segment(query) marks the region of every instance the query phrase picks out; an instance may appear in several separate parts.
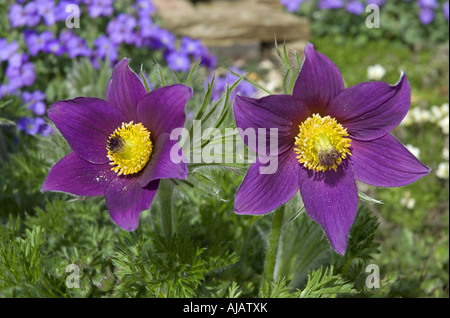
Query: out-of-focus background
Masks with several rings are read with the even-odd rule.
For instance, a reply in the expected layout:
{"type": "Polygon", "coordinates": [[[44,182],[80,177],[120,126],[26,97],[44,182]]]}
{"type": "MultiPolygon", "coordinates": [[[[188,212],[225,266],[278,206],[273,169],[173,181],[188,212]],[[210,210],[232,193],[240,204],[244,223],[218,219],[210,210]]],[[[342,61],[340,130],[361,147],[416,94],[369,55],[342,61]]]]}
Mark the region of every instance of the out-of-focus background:
{"type": "MultiPolygon", "coordinates": [[[[12,297],[193,296],[213,297],[258,295],[258,280],[261,274],[268,223],[266,218],[234,215],[232,198],[243,177],[232,170],[218,173],[206,197],[193,190],[174,203],[177,208],[176,225],[181,233],[173,245],[158,244],[158,239],[146,240],[158,232],[157,217],[153,210],[142,213],[140,230],[132,234],[122,232],[110,220],[103,201],[98,198],[83,200],[60,194],[42,193],[40,189],[49,168],[68,151],[67,144],[55,133],[46,116],[47,108],[58,100],[84,96],[104,98],[113,65],[123,57],[131,58],[130,66],[146,80],[151,89],[159,87],[163,78],[169,83],[186,78],[196,61],[200,63],[192,79],[195,95],[188,106],[187,118],[192,118],[213,76],[212,102],[218,101],[241,74],[273,93],[283,93],[286,69],[273,49],[285,47],[294,70],[297,52],[301,55],[305,44],[310,42],[338,66],[348,87],[364,81],[382,80],[395,85],[403,70],[412,86],[412,103],[410,112],[393,134],[432,171],[412,186],[382,190],[359,183],[360,191],[383,203],[364,202],[379,224],[372,234],[379,251],[367,250],[336,260],[328,250],[315,254],[304,265],[288,265],[291,260],[302,259],[301,241],[285,243],[279,272],[294,288],[301,288],[306,278],[305,269],[315,269],[320,264],[344,264],[340,273],[345,279],[364,281],[364,263],[374,263],[381,269],[382,288],[376,291],[359,290],[366,297],[448,297],[449,251],[449,2],[437,0],[139,0],[122,1],[104,0],[0,0],[0,296],[12,297]],[[76,264],[83,269],[82,288],[70,289],[65,282],[67,264],[76,264]],[[173,257],[174,263],[165,262],[173,257]]],[[[263,97],[268,93],[243,79],[232,93],[255,97],[263,97]]],[[[319,234],[317,239],[324,241],[315,223],[308,224],[308,230],[319,234]]],[[[307,229],[292,225],[289,229],[293,234],[307,229]]],[[[198,183],[209,185],[211,180],[198,178],[198,183]]]]}

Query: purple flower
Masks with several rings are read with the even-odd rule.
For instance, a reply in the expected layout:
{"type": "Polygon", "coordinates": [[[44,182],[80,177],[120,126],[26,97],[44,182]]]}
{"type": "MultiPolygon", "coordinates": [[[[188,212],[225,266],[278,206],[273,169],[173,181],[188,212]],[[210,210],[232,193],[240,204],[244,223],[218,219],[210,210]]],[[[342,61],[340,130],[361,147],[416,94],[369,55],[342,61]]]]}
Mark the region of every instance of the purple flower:
{"type": "Polygon", "coordinates": [[[344,4],[343,0],[321,0],[318,5],[319,9],[323,10],[326,9],[338,9],[343,7],[344,5],[344,4]]]}
{"type": "Polygon", "coordinates": [[[54,133],[54,131],[52,127],[50,125],[44,124],[45,125],[41,125],[39,130],[39,134],[45,137],[49,136],[49,135],[54,133]]]}
{"type": "Polygon", "coordinates": [[[151,0],[137,0],[135,5],[133,7],[141,18],[145,18],[150,16],[157,11],[154,5],[151,0]]]}
{"type": "Polygon", "coordinates": [[[210,70],[214,70],[216,68],[217,62],[217,58],[214,54],[210,53],[208,49],[205,46],[202,54],[200,64],[205,66],[209,68],[210,70]]]}
{"type": "Polygon", "coordinates": [[[305,0],[280,0],[281,3],[288,11],[292,12],[296,12],[300,6],[304,1],[305,0]]]}
{"type": "Polygon", "coordinates": [[[27,117],[23,117],[18,120],[17,124],[17,128],[21,131],[23,131],[27,134],[31,135],[35,135],[39,133],[41,128],[41,127],[45,125],[45,123],[44,119],[40,117],[32,118],[27,117]]]}
{"type": "Polygon", "coordinates": [[[203,53],[204,52],[204,48],[200,40],[198,39],[192,39],[186,36],[181,39],[181,50],[186,54],[194,56],[195,58],[199,58],[203,53]]]}
{"type": "Polygon", "coordinates": [[[153,32],[151,36],[152,40],[152,45],[154,49],[159,49],[174,50],[175,48],[175,35],[169,31],[158,27],[159,28],[153,28],[152,31],[153,32]]]}
{"type": "Polygon", "coordinates": [[[54,11],[55,20],[58,21],[63,21],[67,19],[72,13],[73,12],[66,12],[66,10],[67,6],[75,4],[77,4],[77,1],[69,0],[63,0],[59,2],[58,3],[55,7],[53,13],[54,11]]]}
{"type": "MultiPolygon", "coordinates": [[[[220,99],[226,91],[226,86],[230,87],[240,78],[229,71],[227,73],[223,76],[215,76],[214,83],[211,96],[212,101],[216,101],[220,99]]],[[[241,81],[234,90],[230,92],[229,100],[234,100],[237,94],[243,96],[247,96],[252,97],[256,94],[256,90],[253,85],[245,81],[241,81]]],[[[243,71],[236,67],[232,67],[229,69],[238,74],[242,75],[243,71]]],[[[212,74],[207,81],[209,82],[205,82],[205,86],[212,81],[212,74]]]]}
{"type": "Polygon", "coordinates": [[[438,7],[438,5],[437,0],[418,0],[418,5],[423,8],[437,9],[438,7]]]}
{"type": "Polygon", "coordinates": [[[345,7],[348,12],[357,15],[361,15],[364,11],[364,6],[360,1],[354,0],[349,0],[345,7]]]}
{"type": "Polygon", "coordinates": [[[45,94],[42,92],[38,90],[37,90],[32,93],[28,92],[24,92],[22,95],[22,101],[29,104],[28,109],[34,110],[33,111],[36,116],[37,115],[44,115],[46,111],[46,106],[44,102],[45,98],[45,94]]]}
{"type": "Polygon", "coordinates": [[[41,0],[39,1],[38,2],[38,12],[39,14],[43,19],[46,25],[50,26],[54,24],[55,24],[56,20],[55,12],[55,4],[53,0],[41,0]]]}
{"type": "Polygon", "coordinates": [[[347,88],[337,67],[323,54],[316,52],[312,43],[305,47],[305,60],[293,89],[293,95],[273,95],[259,99],[237,96],[234,105],[234,113],[237,127],[244,131],[249,128],[255,130],[273,128],[278,128],[278,148],[270,147],[270,154],[268,158],[270,140],[268,136],[252,144],[244,139],[248,146],[258,153],[258,158],[251,166],[237,192],[235,200],[235,211],[240,214],[266,214],[289,200],[300,190],[306,211],[311,218],[322,226],[333,248],[340,254],[345,254],[348,235],[357,212],[358,194],[355,179],[379,187],[396,187],[411,183],[426,175],[430,170],[418,160],[398,141],[390,133],[404,118],[410,106],[410,88],[406,76],[402,75],[398,83],[392,86],[380,81],[366,82],[347,88]],[[261,168],[269,169],[260,158],[277,160],[277,169],[261,172],[261,168]],[[264,143],[268,146],[262,149],[255,146],[264,143]]]}
{"type": "Polygon", "coordinates": [[[23,7],[21,5],[17,4],[12,4],[9,10],[9,15],[8,13],[10,23],[13,28],[16,28],[21,26],[25,26],[27,23],[27,13],[23,7]]]}
{"type": "Polygon", "coordinates": [[[0,55],[0,62],[6,61],[7,60],[18,50],[19,46],[17,42],[13,41],[9,43],[7,43],[7,40],[2,38],[0,38],[0,48],[1,46],[0,55]]]}
{"type": "Polygon", "coordinates": [[[127,14],[119,14],[116,18],[110,21],[107,26],[107,32],[110,38],[114,43],[119,44],[124,42],[128,44],[134,43],[136,39],[136,35],[134,32],[134,28],[136,27],[137,23],[136,19],[132,16],[127,14]]]}
{"type": "Polygon", "coordinates": [[[26,4],[24,8],[26,15],[27,21],[26,25],[30,27],[38,25],[40,21],[40,16],[38,10],[38,5],[34,2],[30,2],[26,4]]]}
{"type": "Polygon", "coordinates": [[[58,40],[54,39],[49,41],[48,41],[45,46],[44,51],[45,53],[49,53],[53,54],[57,56],[61,56],[62,54],[66,53],[66,51],[65,47],[60,44],[58,40]]]}
{"type": "Polygon", "coordinates": [[[37,55],[40,51],[44,51],[48,42],[52,40],[54,40],[54,34],[50,31],[45,31],[40,34],[38,34],[34,32],[26,31],[24,36],[25,40],[26,43],[28,47],[29,53],[33,56],[37,55]]]}
{"type": "Polygon", "coordinates": [[[448,22],[449,20],[449,3],[448,1],[443,4],[443,9],[442,7],[443,13],[444,15],[448,22]]]}
{"type": "Polygon", "coordinates": [[[169,67],[175,71],[181,71],[185,72],[189,70],[191,62],[189,58],[184,52],[176,51],[175,50],[169,52],[166,57],[166,61],[167,61],[169,67]]]}
{"type": "Polygon", "coordinates": [[[85,39],[83,39],[75,35],[72,35],[67,41],[65,44],[66,49],[68,54],[70,58],[74,58],[78,56],[85,56],[89,57],[92,53],[91,48],[87,47],[85,39]]]}
{"type": "Polygon", "coordinates": [[[137,228],[141,211],[148,209],[157,191],[160,179],[170,178],[183,179],[187,177],[187,165],[182,161],[176,164],[171,158],[171,150],[178,142],[169,138],[173,129],[183,127],[185,122],[185,104],[192,95],[192,89],[183,85],[175,85],[159,88],[147,93],[138,76],[129,69],[127,59],[123,59],[115,67],[108,87],[106,101],[101,99],[82,97],[71,100],[59,101],[50,107],[48,115],[71,147],[73,151],[53,166],[42,186],[42,190],[64,192],[80,196],[104,196],[112,220],[122,228],[131,231],[137,228]]]}
{"type": "Polygon", "coordinates": [[[102,59],[106,58],[107,56],[109,61],[113,62],[117,61],[118,57],[118,49],[117,45],[112,42],[107,36],[103,35],[99,36],[94,42],[95,47],[97,48],[96,52],[98,57],[102,59]]]}
{"type": "Polygon", "coordinates": [[[422,8],[419,13],[419,20],[420,20],[422,24],[430,24],[434,19],[435,14],[433,10],[434,9],[426,8],[422,8]]]}
{"type": "Polygon", "coordinates": [[[12,92],[19,88],[26,86],[30,86],[34,83],[35,79],[34,65],[30,62],[25,62],[16,67],[14,64],[9,63],[6,70],[6,74],[9,80],[9,88],[12,92]]]}
{"type": "Polygon", "coordinates": [[[367,5],[372,5],[383,6],[385,4],[385,0],[366,0],[367,5]]]}
{"type": "Polygon", "coordinates": [[[91,0],[91,1],[88,6],[88,10],[89,16],[95,18],[101,16],[111,16],[114,10],[113,5],[114,0],[91,0]]]}

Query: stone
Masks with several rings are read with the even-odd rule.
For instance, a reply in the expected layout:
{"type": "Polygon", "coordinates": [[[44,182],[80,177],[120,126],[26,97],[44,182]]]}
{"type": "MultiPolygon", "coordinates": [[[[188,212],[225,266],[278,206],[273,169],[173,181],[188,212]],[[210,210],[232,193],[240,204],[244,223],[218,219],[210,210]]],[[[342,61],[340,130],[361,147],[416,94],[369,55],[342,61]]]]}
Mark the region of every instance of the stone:
{"type": "Polygon", "coordinates": [[[276,38],[278,43],[287,42],[295,43],[295,49],[300,49],[299,44],[306,43],[310,35],[310,27],[308,19],[296,16],[283,10],[278,0],[252,0],[230,1],[199,2],[195,5],[186,0],[153,0],[163,22],[163,26],[178,35],[199,39],[213,51],[220,51],[229,55],[234,53],[240,57],[244,54],[253,57],[260,54],[261,48],[267,44],[273,46],[276,38]]]}

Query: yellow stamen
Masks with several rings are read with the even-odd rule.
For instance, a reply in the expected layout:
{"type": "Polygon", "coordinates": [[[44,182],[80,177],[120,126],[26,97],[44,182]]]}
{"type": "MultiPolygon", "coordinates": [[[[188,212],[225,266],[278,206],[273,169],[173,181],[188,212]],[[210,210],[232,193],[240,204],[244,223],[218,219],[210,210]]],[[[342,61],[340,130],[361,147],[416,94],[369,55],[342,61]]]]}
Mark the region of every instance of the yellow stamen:
{"type": "Polygon", "coordinates": [[[111,162],[109,163],[115,167],[111,169],[119,175],[127,175],[136,173],[140,171],[145,167],[151,156],[153,147],[150,137],[150,132],[140,123],[134,125],[132,120],[130,123],[124,123],[112,133],[107,142],[108,158],[111,162]]]}
{"type": "Polygon", "coordinates": [[[346,138],[348,135],[347,130],[333,118],[329,116],[322,117],[318,114],[313,114],[313,116],[308,118],[299,126],[300,130],[295,142],[296,147],[294,151],[298,154],[297,159],[305,168],[316,171],[323,171],[332,170],[336,171],[339,164],[351,154],[349,148],[351,144],[350,138],[346,138]]]}

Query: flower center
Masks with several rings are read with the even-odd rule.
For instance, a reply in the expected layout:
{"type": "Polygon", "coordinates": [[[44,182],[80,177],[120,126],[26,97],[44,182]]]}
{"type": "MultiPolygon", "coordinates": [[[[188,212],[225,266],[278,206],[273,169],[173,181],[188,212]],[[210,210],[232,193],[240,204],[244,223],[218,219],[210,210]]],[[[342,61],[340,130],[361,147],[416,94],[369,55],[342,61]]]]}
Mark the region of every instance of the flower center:
{"type": "Polygon", "coordinates": [[[124,123],[112,133],[107,142],[108,158],[111,162],[109,163],[115,167],[111,169],[119,175],[127,175],[136,173],[142,170],[149,160],[152,153],[153,146],[150,137],[150,132],[140,123],[134,125],[132,120],[130,123],[124,123]]]}
{"type": "Polygon", "coordinates": [[[297,159],[307,169],[318,171],[337,170],[337,166],[349,155],[351,155],[349,148],[351,145],[351,140],[347,138],[348,134],[346,129],[333,118],[329,116],[322,117],[318,114],[313,114],[313,116],[308,118],[299,126],[300,130],[295,142],[296,147],[294,151],[298,154],[297,159]]]}

